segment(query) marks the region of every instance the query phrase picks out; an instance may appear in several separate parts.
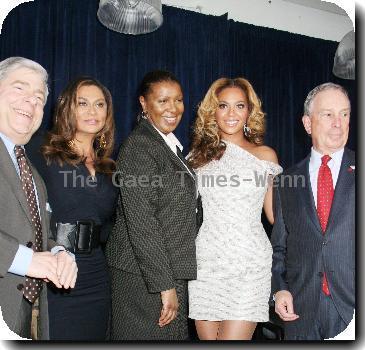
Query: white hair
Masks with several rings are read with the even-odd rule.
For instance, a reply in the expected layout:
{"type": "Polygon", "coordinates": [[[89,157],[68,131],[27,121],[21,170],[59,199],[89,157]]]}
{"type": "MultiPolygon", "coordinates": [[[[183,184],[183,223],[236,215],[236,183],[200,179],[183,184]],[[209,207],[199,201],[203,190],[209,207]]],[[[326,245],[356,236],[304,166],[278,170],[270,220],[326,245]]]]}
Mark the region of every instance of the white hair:
{"type": "Polygon", "coordinates": [[[331,89],[338,90],[339,90],[349,99],[347,91],[340,85],[331,82],[327,82],[317,86],[309,92],[305,101],[304,106],[304,115],[310,115],[311,106],[314,99],[316,95],[322,91],[331,89]]]}
{"type": "Polygon", "coordinates": [[[6,78],[9,73],[17,69],[22,68],[27,68],[32,70],[37,73],[41,76],[45,86],[45,98],[47,99],[49,93],[48,86],[48,74],[44,67],[43,67],[38,63],[29,59],[21,57],[10,57],[0,62],[0,81],[6,78]]]}

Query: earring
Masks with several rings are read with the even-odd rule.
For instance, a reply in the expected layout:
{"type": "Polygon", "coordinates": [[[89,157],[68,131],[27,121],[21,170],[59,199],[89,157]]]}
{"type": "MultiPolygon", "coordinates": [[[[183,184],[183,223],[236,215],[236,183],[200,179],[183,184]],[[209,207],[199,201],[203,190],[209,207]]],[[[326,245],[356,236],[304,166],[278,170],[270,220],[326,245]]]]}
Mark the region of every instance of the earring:
{"type": "Polygon", "coordinates": [[[73,139],[67,142],[68,147],[72,149],[75,148],[75,140],[73,139]]]}
{"type": "Polygon", "coordinates": [[[141,113],[141,117],[144,119],[148,119],[148,112],[142,111],[141,113]]]}
{"type": "Polygon", "coordinates": [[[105,134],[104,133],[100,136],[99,141],[99,148],[102,149],[106,149],[107,145],[105,134]]]}
{"type": "Polygon", "coordinates": [[[245,123],[243,129],[245,136],[248,137],[251,131],[251,128],[247,126],[247,123],[245,123]]]}

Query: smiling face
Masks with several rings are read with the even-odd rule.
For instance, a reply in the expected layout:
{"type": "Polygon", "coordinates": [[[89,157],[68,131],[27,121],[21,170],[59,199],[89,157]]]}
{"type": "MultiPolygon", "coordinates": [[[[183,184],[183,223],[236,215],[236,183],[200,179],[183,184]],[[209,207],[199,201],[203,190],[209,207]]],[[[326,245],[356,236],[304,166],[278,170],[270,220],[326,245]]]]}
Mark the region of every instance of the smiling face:
{"type": "Polygon", "coordinates": [[[327,154],[329,155],[343,148],[347,142],[349,131],[350,109],[350,101],[344,93],[337,89],[330,89],[319,92],[314,98],[310,107],[310,116],[305,115],[302,120],[307,133],[311,135],[314,149],[315,149],[322,154],[327,154]]]}
{"type": "Polygon", "coordinates": [[[218,101],[218,106],[215,115],[216,121],[218,125],[221,136],[224,139],[229,139],[238,134],[243,134],[243,127],[246,122],[249,115],[248,103],[246,95],[240,88],[236,87],[229,87],[224,89],[217,95],[218,101]]]}
{"type": "Polygon", "coordinates": [[[184,109],[183,96],[180,85],[178,83],[170,81],[164,81],[162,82],[154,83],[146,97],[142,96],[139,98],[143,111],[147,113],[150,120],[159,131],[167,135],[175,130],[181,120],[184,109]]]}
{"type": "Polygon", "coordinates": [[[0,83],[0,132],[6,136],[13,142],[18,145],[26,144],[30,139],[34,132],[38,129],[42,122],[44,105],[46,100],[45,92],[46,88],[41,75],[33,70],[28,68],[18,68],[8,73],[0,83]]]}
{"type": "Polygon", "coordinates": [[[77,92],[76,111],[75,109],[76,117],[76,140],[79,136],[86,135],[96,135],[105,125],[107,114],[107,104],[103,93],[101,89],[94,85],[86,85],[78,88],[77,92]]]}

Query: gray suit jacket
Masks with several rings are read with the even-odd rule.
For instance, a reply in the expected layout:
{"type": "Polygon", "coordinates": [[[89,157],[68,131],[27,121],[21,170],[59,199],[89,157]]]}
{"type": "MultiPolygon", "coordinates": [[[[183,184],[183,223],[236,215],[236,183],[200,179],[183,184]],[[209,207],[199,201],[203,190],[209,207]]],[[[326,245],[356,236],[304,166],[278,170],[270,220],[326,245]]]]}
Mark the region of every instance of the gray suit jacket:
{"type": "Polygon", "coordinates": [[[279,185],[274,191],[274,199],[275,221],[271,239],[273,247],[272,287],[273,294],[279,290],[288,290],[292,293],[294,302],[294,310],[300,317],[295,321],[285,323],[285,331],[293,335],[305,334],[310,330],[317,315],[323,271],[326,273],[332,298],[342,319],[347,324],[352,320],[355,304],[355,171],[349,167],[355,164],[355,155],[353,151],[345,148],[335,191],[329,219],[325,234],[322,233],[312,193],[309,176],[309,156],[297,165],[286,171],[278,177],[279,185]],[[299,180],[296,187],[293,182],[290,186],[290,178],[299,180]]]}
{"type": "Polygon", "coordinates": [[[110,266],[125,271],[142,276],[150,293],[155,293],[173,288],[175,279],[196,279],[195,239],[197,234],[196,215],[197,206],[195,181],[178,158],[171,150],[160,135],[148,121],[142,119],[127,139],[121,148],[117,164],[117,171],[120,175],[120,196],[118,204],[116,222],[106,248],[107,259],[110,266]]]}
{"type": "MultiPolygon", "coordinates": [[[[20,180],[13,163],[2,140],[0,139],[0,211],[1,215],[0,226],[0,304],[2,313],[4,320],[12,331],[19,334],[21,329],[25,327],[22,323],[22,310],[23,288],[25,277],[12,274],[7,272],[11,265],[20,244],[26,245],[28,242],[33,241],[35,235],[25,195],[22,189],[20,180]]],[[[47,195],[44,183],[36,170],[32,167],[33,176],[37,188],[40,210],[41,221],[43,232],[43,250],[47,250],[54,246],[54,241],[48,241],[49,223],[49,214],[46,210],[47,195]]],[[[40,299],[40,317],[41,339],[48,339],[48,313],[46,297],[46,289],[44,285],[40,299]]]]}

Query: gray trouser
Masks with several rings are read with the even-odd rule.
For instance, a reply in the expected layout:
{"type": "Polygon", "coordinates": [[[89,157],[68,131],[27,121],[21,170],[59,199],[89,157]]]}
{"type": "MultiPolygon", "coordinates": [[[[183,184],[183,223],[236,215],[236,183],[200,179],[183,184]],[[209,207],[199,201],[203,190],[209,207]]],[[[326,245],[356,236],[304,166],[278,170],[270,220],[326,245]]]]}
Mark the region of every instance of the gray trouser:
{"type": "Polygon", "coordinates": [[[20,335],[21,337],[26,338],[31,338],[31,332],[32,310],[32,304],[30,303],[23,297],[21,304],[20,312],[19,313],[14,332],[20,335]]]}

